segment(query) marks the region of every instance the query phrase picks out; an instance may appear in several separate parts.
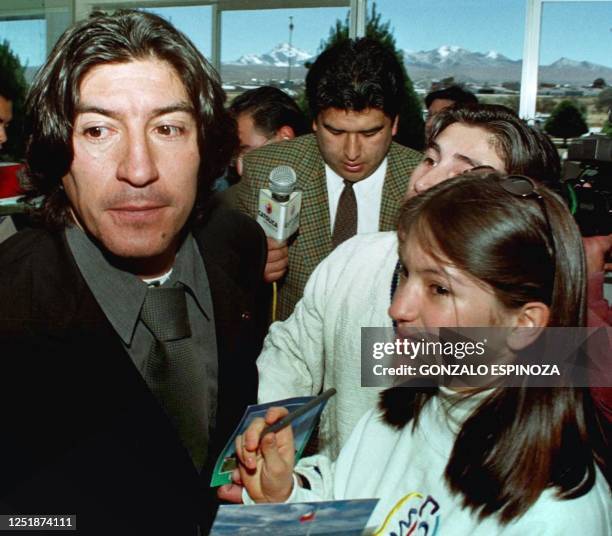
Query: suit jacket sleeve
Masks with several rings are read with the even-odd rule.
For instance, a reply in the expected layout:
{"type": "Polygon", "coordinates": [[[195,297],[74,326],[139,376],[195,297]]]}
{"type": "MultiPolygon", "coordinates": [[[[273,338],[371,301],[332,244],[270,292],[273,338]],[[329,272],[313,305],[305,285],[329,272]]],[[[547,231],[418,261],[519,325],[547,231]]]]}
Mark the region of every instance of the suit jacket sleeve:
{"type": "Polygon", "coordinates": [[[307,135],[297,138],[266,145],[249,152],[244,158],[243,174],[240,181],[236,186],[236,208],[256,219],[259,195],[259,190],[268,186],[270,171],[275,167],[281,165],[289,165],[295,169],[298,179],[298,188],[304,188],[301,179],[311,173],[312,162],[308,158],[309,148],[315,143],[313,135],[307,135]]]}

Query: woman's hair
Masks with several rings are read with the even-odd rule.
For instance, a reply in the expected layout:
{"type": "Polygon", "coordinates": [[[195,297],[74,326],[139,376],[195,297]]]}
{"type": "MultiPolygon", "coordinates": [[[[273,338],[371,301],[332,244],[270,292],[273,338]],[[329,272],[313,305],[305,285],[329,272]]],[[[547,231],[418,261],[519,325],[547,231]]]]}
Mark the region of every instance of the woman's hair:
{"type": "Polygon", "coordinates": [[[529,126],[522,120],[509,108],[499,105],[476,104],[478,105],[460,105],[447,108],[436,114],[433,119],[427,145],[431,144],[443,130],[455,123],[481,128],[489,132],[494,138],[496,152],[503,162],[508,173],[514,173],[526,175],[554,189],[560,181],[561,165],[557,150],[547,135],[529,126]]]}
{"type": "MultiPolygon", "coordinates": [[[[506,191],[502,185],[506,177],[495,172],[487,175],[468,173],[441,183],[421,194],[406,201],[400,212],[398,233],[401,247],[410,235],[426,252],[464,272],[490,289],[502,306],[513,310],[531,301],[543,302],[550,308],[549,326],[567,327],[584,326],[586,310],[586,271],[580,233],[563,201],[546,187],[539,185],[533,196],[521,197],[506,191]]],[[[495,514],[504,524],[526,512],[546,488],[554,487],[559,498],[572,498],[587,492],[594,483],[593,450],[588,438],[596,426],[590,419],[590,397],[587,390],[575,388],[531,388],[526,380],[521,387],[495,389],[461,427],[446,468],[445,477],[451,489],[463,496],[464,505],[483,517],[495,514]]],[[[415,427],[424,404],[437,392],[437,388],[396,388],[383,392],[381,403],[386,421],[401,428],[412,419],[415,427]]]]}
{"type": "Polygon", "coordinates": [[[159,16],[141,11],[120,10],[112,15],[95,13],[89,18],[72,26],[61,36],[43,67],[39,70],[31,86],[26,103],[28,137],[26,179],[25,188],[31,198],[43,196],[42,206],[35,214],[48,226],[61,228],[70,221],[69,201],[62,187],[62,179],[70,169],[73,158],[72,133],[79,96],[80,84],[87,73],[96,66],[154,59],[166,62],[172,67],[186,89],[198,128],[198,145],[201,161],[198,177],[198,196],[194,213],[200,213],[214,179],[222,174],[237,144],[236,126],[224,108],[225,96],[217,73],[188,38],[159,16]]]}
{"type": "Polygon", "coordinates": [[[542,185],[538,185],[538,196],[520,197],[505,190],[501,184],[506,178],[498,173],[474,174],[467,173],[456,179],[450,179],[410,200],[400,209],[398,237],[403,241],[410,230],[423,245],[434,244],[435,253],[448,260],[455,266],[491,288],[500,302],[509,309],[515,309],[530,301],[537,301],[547,304],[551,310],[549,326],[580,326],[584,324],[586,301],[584,257],[579,230],[564,203],[558,196],[542,185]]]}

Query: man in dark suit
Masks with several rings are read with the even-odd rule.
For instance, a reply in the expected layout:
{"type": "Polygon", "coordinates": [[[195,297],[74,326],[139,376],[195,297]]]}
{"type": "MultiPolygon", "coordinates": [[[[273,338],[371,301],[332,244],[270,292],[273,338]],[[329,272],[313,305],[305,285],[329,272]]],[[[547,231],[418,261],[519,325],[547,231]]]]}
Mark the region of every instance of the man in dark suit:
{"type": "Polygon", "coordinates": [[[270,170],[280,165],[290,165],[297,173],[297,188],[303,192],[299,231],[286,248],[269,240],[269,251],[265,277],[268,282],[280,280],[278,320],[287,319],[302,296],[308,278],[316,266],[340,243],[355,234],[380,231],[394,230],[398,211],[413,170],[421,161],[421,153],[391,142],[398,128],[399,112],[405,99],[405,83],[403,71],[394,53],[376,40],[365,38],[342,41],[322,53],[310,68],[306,80],[306,94],[312,118],[313,134],[259,148],[244,156],[243,177],[236,187],[237,207],[253,217],[257,216],[259,190],[268,186],[270,170]]]}
{"type": "Polygon", "coordinates": [[[204,216],[202,209],[211,180],[224,168],[236,144],[235,130],[223,107],[224,96],[216,73],[187,38],[156,15],[127,11],[108,15],[98,14],[67,29],[36,76],[28,98],[29,139],[27,169],[30,196],[44,196],[36,217],[40,227],[16,234],[0,246],[0,421],[5,427],[0,445],[0,514],[75,514],[79,534],[141,534],[196,535],[206,531],[216,508],[209,488],[210,468],[246,405],[256,399],[257,382],[254,361],[261,346],[263,324],[257,303],[266,255],[264,234],[252,220],[238,213],[226,212],[204,216]]]}

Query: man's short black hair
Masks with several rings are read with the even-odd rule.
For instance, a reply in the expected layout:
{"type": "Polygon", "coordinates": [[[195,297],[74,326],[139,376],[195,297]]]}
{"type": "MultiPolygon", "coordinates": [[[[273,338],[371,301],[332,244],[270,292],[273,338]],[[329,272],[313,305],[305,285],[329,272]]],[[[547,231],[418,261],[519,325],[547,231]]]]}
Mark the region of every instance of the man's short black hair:
{"type": "Polygon", "coordinates": [[[316,118],[321,111],[330,108],[357,111],[373,108],[382,110],[384,114],[392,119],[397,116],[406,98],[404,72],[394,51],[376,40],[368,38],[342,40],[320,54],[309,70],[306,79],[306,93],[312,117],[316,118]]]}
{"type": "Polygon", "coordinates": [[[267,137],[273,137],[280,128],[286,125],[293,129],[295,136],[301,135],[307,132],[305,117],[295,101],[283,91],[273,86],[264,86],[248,90],[234,98],[229,108],[231,114],[236,120],[240,114],[247,113],[252,117],[255,127],[267,137]]]}
{"type": "Polygon", "coordinates": [[[425,97],[425,103],[427,110],[434,101],[440,99],[453,101],[456,105],[473,104],[478,104],[478,98],[471,92],[457,85],[453,85],[443,89],[431,92],[425,97]]]}

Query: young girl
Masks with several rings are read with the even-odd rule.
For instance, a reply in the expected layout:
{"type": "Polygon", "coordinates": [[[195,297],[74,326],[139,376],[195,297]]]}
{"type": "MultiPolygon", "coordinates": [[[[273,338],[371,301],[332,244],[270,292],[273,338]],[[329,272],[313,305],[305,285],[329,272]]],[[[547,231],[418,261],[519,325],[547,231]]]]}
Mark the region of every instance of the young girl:
{"type": "MultiPolygon", "coordinates": [[[[290,428],[266,435],[259,445],[261,429],[286,414],[284,408],[271,409],[265,419],[254,422],[237,444],[245,502],[274,502],[377,497],[381,498],[368,524],[378,527],[378,534],[509,535],[612,534],[612,501],[609,487],[595,463],[594,449],[598,442],[588,388],[531,388],[526,380],[523,387],[491,389],[468,393],[443,388],[392,388],[383,393],[380,410],[372,410],[362,418],[334,464],[321,455],[301,461],[293,472],[293,445],[290,428]]],[[[586,304],[584,257],[579,232],[561,199],[526,177],[470,174],[445,181],[409,200],[402,209],[399,225],[400,280],[390,310],[400,334],[408,328],[430,328],[446,326],[568,327],[584,325],[586,304]]]]}

